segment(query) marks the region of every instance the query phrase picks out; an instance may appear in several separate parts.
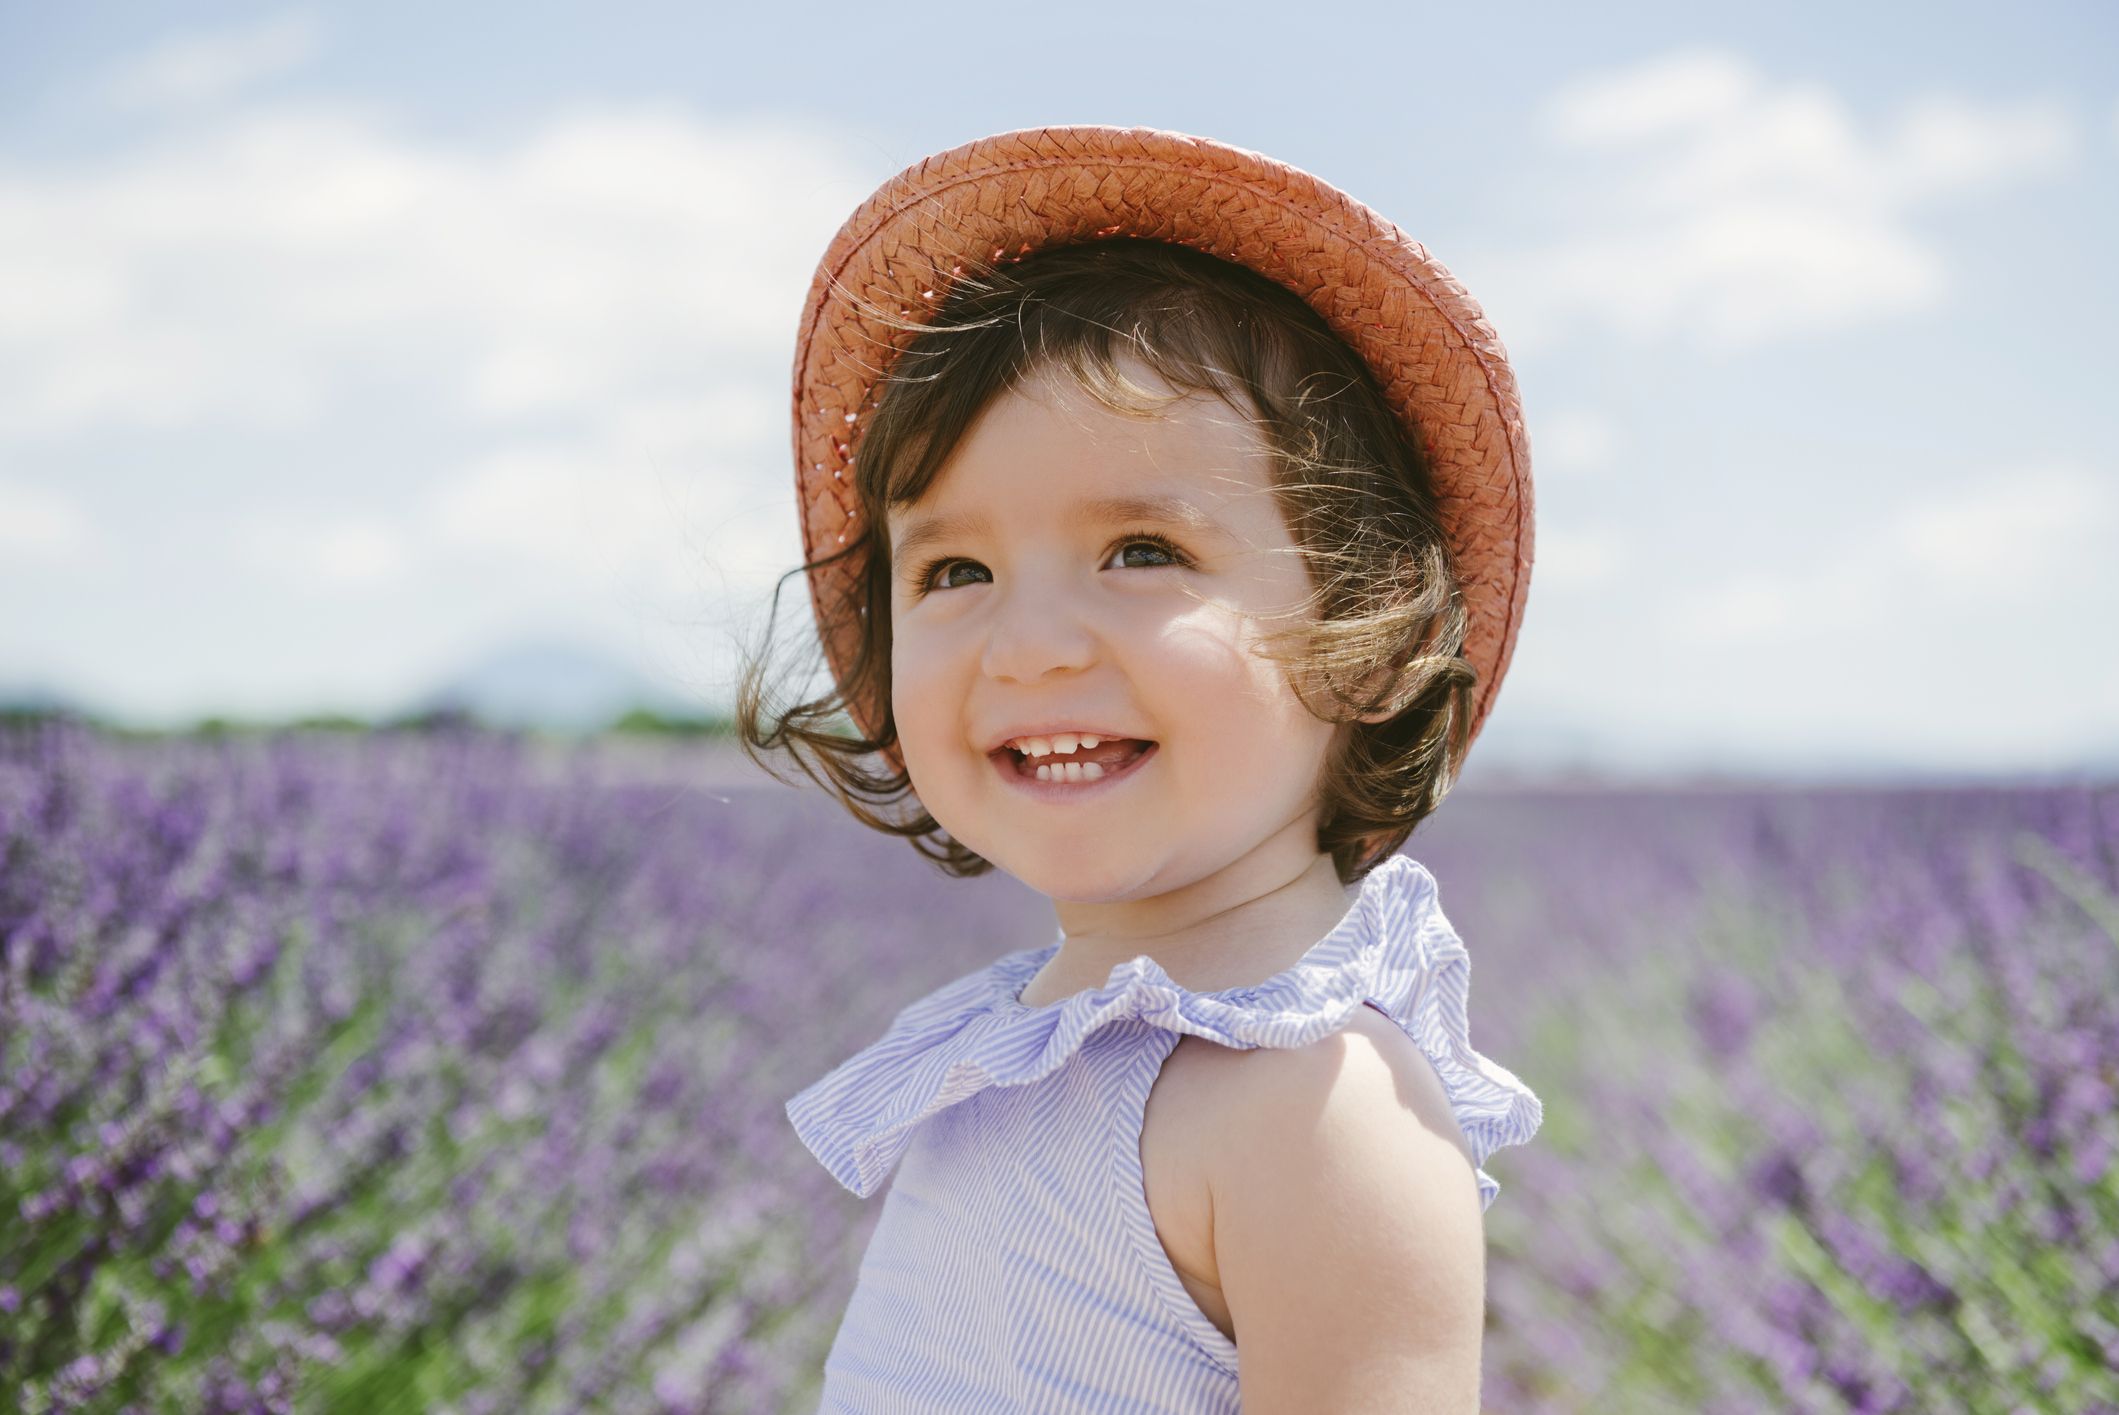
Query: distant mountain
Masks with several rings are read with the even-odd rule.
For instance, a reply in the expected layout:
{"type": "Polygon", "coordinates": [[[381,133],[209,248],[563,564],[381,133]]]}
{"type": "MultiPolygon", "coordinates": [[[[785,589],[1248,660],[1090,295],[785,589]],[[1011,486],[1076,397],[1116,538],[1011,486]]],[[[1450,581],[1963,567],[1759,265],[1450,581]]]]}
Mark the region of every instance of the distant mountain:
{"type": "Polygon", "coordinates": [[[94,706],[78,695],[45,683],[30,681],[0,682],[0,710],[59,713],[69,712],[93,718],[98,715],[94,706]]]}
{"type": "Polygon", "coordinates": [[[469,712],[486,722],[504,726],[572,732],[598,731],[632,708],[641,707],[672,716],[697,716],[705,705],[683,697],[655,681],[612,652],[571,641],[526,640],[499,649],[477,660],[404,707],[406,716],[450,708],[469,712]]]}

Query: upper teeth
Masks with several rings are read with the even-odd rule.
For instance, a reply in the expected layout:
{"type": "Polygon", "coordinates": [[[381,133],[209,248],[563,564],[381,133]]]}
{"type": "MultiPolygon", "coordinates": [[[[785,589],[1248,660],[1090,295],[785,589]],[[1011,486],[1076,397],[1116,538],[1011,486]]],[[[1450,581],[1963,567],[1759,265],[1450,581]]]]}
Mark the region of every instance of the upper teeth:
{"type": "Polygon", "coordinates": [[[1093,735],[1070,733],[1061,733],[1049,738],[1032,736],[1015,739],[1007,745],[1027,756],[1040,757],[1055,753],[1072,755],[1078,748],[1087,749],[1097,747],[1103,739],[1093,735]]]}

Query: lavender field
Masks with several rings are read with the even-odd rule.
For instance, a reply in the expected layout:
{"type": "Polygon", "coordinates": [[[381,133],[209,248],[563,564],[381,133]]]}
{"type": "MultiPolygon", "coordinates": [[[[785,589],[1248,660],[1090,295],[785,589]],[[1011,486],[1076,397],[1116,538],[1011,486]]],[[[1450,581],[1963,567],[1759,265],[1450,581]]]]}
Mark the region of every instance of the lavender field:
{"type": "MultiPolygon", "coordinates": [[[[927,987],[1051,934],[1049,906],[1005,877],[948,881],[902,842],[863,833],[815,795],[730,769],[718,748],[617,741],[559,747],[477,730],[128,742],[67,722],[0,730],[0,1385],[24,1410],[807,1412],[873,1216],[800,1148],[781,1106],[927,987]]],[[[2011,790],[1736,792],[1461,791],[1410,842],[1473,957],[1473,1042],[1539,1091],[1546,1123],[1532,1143],[1495,1155],[1485,1387],[1488,1411],[2119,1411],[2119,783],[2011,790]]]]}

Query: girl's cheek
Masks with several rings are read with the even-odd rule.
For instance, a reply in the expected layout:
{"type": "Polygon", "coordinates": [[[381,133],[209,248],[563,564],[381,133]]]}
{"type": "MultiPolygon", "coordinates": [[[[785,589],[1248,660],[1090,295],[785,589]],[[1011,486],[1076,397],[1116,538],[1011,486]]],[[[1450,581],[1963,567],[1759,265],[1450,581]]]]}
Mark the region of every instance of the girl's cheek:
{"type": "Polygon", "coordinates": [[[901,724],[918,724],[947,700],[938,678],[946,666],[946,658],[938,657],[933,646],[922,635],[914,634],[894,641],[891,659],[893,712],[901,724]]]}
{"type": "Polygon", "coordinates": [[[893,681],[919,677],[932,669],[932,652],[923,635],[916,632],[908,634],[898,634],[894,641],[892,653],[893,681]]]}

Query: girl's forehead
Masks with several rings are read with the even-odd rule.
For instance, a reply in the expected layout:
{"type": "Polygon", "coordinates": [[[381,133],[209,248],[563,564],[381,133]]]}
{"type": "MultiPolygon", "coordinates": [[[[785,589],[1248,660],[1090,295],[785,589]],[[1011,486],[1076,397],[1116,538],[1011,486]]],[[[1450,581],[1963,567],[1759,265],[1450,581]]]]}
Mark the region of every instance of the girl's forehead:
{"type": "Polygon", "coordinates": [[[1012,389],[996,397],[965,432],[912,507],[930,507],[956,500],[979,500],[989,496],[1034,497],[1040,505],[1112,499],[1153,486],[1165,495],[1183,495],[1207,504],[1265,489],[1272,477],[1271,449],[1255,424],[1215,395],[1196,392],[1158,408],[1120,411],[1069,380],[1056,380],[1031,395],[1012,389]]]}

